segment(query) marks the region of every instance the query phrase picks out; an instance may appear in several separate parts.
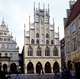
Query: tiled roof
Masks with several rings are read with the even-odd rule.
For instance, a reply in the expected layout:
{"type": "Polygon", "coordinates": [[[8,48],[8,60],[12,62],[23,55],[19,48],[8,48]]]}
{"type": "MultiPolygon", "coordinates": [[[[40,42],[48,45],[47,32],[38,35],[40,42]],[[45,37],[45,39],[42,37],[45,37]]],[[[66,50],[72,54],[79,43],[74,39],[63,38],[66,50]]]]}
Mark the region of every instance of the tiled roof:
{"type": "Polygon", "coordinates": [[[67,22],[66,26],[76,17],[79,12],[80,14],[80,0],[77,0],[74,5],[72,9],[71,13],[67,22]]]}

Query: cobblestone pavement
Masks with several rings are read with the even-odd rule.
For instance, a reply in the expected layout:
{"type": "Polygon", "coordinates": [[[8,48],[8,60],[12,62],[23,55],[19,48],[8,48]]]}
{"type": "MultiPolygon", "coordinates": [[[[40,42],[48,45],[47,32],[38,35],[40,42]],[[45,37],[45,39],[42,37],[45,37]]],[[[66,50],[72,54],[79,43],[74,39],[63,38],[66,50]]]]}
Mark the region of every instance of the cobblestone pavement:
{"type": "MultiPolygon", "coordinates": [[[[53,75],[33,75],[35,74],[31,75],[22,74],[18,76],[20,76],[20,79],[54,79],[54,74],[53,75]]],[[[15,73],[13,76],[12,74],[12,78],[7,78],[10,79],[15,79],[16,75],[15,73]]],[[[61,79],[63,78],[57,77],[59,78],[55,78],[55,79],[61,79]]],[[[80,78],[74,78],[76,79],[80,79],[80,78]]],[[[18,77],[17,79],[19,79],[18,77]]],[[[71,78],[70,77],[70,79],[71,79],[71,78]]]]}

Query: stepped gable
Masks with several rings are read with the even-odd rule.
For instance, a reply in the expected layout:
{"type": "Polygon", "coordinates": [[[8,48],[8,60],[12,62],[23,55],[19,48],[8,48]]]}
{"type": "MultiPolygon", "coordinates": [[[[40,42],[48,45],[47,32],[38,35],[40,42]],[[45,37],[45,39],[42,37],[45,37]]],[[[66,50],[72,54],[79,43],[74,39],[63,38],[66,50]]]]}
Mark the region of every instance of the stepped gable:
{"type": "Polygon", "coordinates": [[[80,14],[80,0],[77,0],[74,5],[72,9],[71,13],[67,22],[66,26],[76,17],[79,12],[80,14]]]}

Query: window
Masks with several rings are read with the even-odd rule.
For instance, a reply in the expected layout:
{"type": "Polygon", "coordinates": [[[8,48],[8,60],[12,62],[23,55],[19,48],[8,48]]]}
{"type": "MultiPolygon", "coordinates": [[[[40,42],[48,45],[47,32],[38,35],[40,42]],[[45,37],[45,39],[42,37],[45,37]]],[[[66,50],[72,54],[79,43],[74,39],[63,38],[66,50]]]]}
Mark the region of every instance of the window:
{"type": "Polygon", "coordinates": [[[79,19],[79,28],[80,26],[80,17],[79,19]]]}
{"type": "Polygon", "coordinates": [[[35,20],[37,22],[39,22],[39,16],[37,14],[35,20]]]}
{"type": "Polygon", "coordinates": [[[46,44],[49,44],[49,42],[50,41],[46,40],[46,44]]]}
{"type": "Polygon", "coordinates": [[[7,33],[4,33],[4,35],[7,35],[7,33]]]}
{"type": "Polygon", "coordinates": [[[4,46],[6,45],[2,44],[2,48],[6,47],[4,46]]]}
{"type": "Polygon", "coordinates": [[[36,43],[37,44],[39,44],[39,40],[37,38],[36,43]]]}
{"type": "Polygon", "coordinates": [[[11,45],[11,49],[13,49],[13,45],[11,45]]]}
{"type": "Polygon", "coordinates": [[[75,22],[72,26],[72,33],[76,31],[75,24],[75,22]]]}
{"type": "Polygon", "coordinates": [[[14,59],[17,59],[17,53],[14,53],[14,59]]]}
{"type": "Polygon", "coordinates": [[[6,41],[6,38],[4,38],[4,41],[6,41]]]}
{"type": "Polygon", "coordinates": [[[67,51],[70,52],[70,42],[68,42],[67,45],[67,51]]]}
{"type": "Polygon", "coordinates": [[[45,56],[50,56],[50,49],[47,47],[46,46],[45,52],[45,56]]]}
{"type": "Polygon", "coordinates": [[[31,46],[29,46],[28,51],[28,56],[33,56],[33,50],[31,46]]]}
{"type": "Polygon", "coordinates": [[[67,38],[69,35],[69,28],[67,31],[67,38]]]}
{"type": "Polygon", "coordinates": [[[3,38],[0,38],[0,41],[3,41],[3,38]]]}
{"type": "Polygon", "coordinates": [[[76,42],[76,38],[74,38],[73,41],[73,50],[76,50],[77,48],[76,42]]]}
{"type": "Polygon", "coordinates": [[[10,41],[10,38],[8,38],[8,41],[10,41]]]}
{"type": "Polygon", "coordinates": [[[5,56],[8,56],[7,52],[6,54],[5,52],[5,56]]]}
{"type": "Polygon", "coordinates": [[[45,22],[48,23],[48,16],[45,17],[45,22]]]}
{"type": "Polygon", "coordinates": [[[51,44],[54,44],[53,40],[51,40],[51,44]]]}
{"type": "Polygon", "coordinates": [[[7,45],[7,49],[11,48],[10,47],[10,45],[7,45]]]}
{"type": "Polygon", "coordinates": [[[1,54],[0,52],[0,56],[1,58],[1,54]]]}
{"type": "Polygon", "coordinates": [[[13,54],[11,52],[10,54],[10,58],[12,59],[13,58],[13,54]]]}
{"type": "Polygon", "coordinates": [[[31,43],[32,44],[34,44],[34,40],[32,38],[31,43]]]}
{"type": "Polygon", "coordinates": [[[36,37],[37,38],[39,38],[39,34],[37,32],[36,37]]]}
{"type": "Polygon", "coordinates": [[[47,38],[49,38],[49,34],[47,32],[46,37],[47,38]]]}
{"type": "Polygon", "coordinates": [[[36,52],[37,54],[37,56],[41,56],[41,49],[42,48],[38,47],[36,52]]]}
{"type": "Polygon", "coordinates": [[[0,33],[0,35],[3,35],[3,33],[0,33]]]}
{"type": "Polygon", "coordinates": [[[55,47],[53,51],[53,56],[58,56],[58,49],[55,47]]]}

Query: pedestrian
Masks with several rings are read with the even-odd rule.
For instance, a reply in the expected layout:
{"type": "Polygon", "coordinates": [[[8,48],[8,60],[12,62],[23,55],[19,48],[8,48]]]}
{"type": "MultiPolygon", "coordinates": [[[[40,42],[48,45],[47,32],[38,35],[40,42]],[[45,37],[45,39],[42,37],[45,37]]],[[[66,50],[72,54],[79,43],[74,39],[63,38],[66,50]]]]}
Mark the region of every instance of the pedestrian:
{"type": "Polygon", "coordinates": [[[57,69],[55,69],[54,74],[55,72],[54,78],[57,78],[57,69]]]}
{"type": "Polygon", "coordinates": [[[69,69],[66,69],[66,79],[69,79],[70,72],[69,69]]]}
{"type": "Polygon", "coordinates": [[[66,79],[66,67],[64,67],[63,72],[63,79],[66,79]]]}
{"type": "Polygon", "coordinates": [[[8,79],[8,73],[6,69],[5,68],[4,75],[5,79],[8,79]]]}
{"type": "Polygon", "coordinates": [[[74,79],[75,79],[75,74],[76,74],[74,69],[73,68],[70,72],[71,74],[71,78],[74,79]]]}
{"type": "Polygon", "coordinates": [[[18,77],[20,79],[19,72],[17,70],[16,78],[15,79],[18,77]]]}
{"type": "Polygon", "coordinates": [[[11,73],[12,75],[12,73],[10,69],[9,74],[10,79],[12,77],[11,73]]]}

